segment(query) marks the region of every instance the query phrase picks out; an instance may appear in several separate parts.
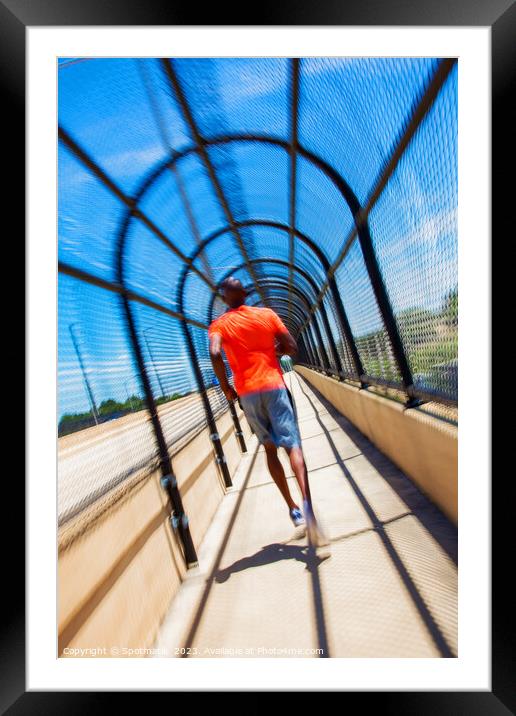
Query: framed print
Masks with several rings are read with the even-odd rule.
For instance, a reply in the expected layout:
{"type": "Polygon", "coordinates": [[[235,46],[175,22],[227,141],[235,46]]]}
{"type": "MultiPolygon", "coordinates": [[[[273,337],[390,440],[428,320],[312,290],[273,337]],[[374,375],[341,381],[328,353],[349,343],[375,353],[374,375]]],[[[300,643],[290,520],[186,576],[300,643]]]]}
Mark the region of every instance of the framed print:
{"type": "MultiPolygon", "coordinates": [[[[8,505],[25,505],[27,580],[9,568],[4,639],[2,707],[9,713],[88,711],[109,706],[119,691],[339,691],[391,713],[508,713],[515,708],[511,605],[503,606],[510,520],[501,517],[507,499],[490,477],[490,298],[491,227],[507,210],[510,185],[502,173],[512,135],[507,100],[514,83],[515,14],[512,3],[372,5],[328,10],[322,4],[270,9],[261,17],[224,19],[215,7],[196,25],[190,8],[153,3],[32,3],[4,0],[0,3],[8,170],[6,213],[27,212],[27,476],[25,499],[19,482],[9,481],[8,505]],[[26,137],[27,174],[21,177],[21,148],[26,137]]],[[[4,542],[19,573],[21,539],[4,542]]]]}

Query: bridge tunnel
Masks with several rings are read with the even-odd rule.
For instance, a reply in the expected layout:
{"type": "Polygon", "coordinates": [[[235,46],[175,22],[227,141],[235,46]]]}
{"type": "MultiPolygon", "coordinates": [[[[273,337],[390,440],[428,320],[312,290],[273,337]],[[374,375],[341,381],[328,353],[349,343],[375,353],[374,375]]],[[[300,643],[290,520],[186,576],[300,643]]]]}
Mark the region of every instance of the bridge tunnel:
{"type": "Polygon", "coordinates": [[[133,651],[159,645],[167,656],[234,656],[234,645],[260,657],[277,648],[311,656],[456,656],[457,394],[457,61],[450,58],[343,58],[65,59],[59,60],[59,375],[58,478],[60,654],[80,643],[125,643],[133,651]],[[310,478],[330,536],[331,556],[323,559],[302,539],[292,539],[261,450],[238,403],[227,403],[209,360],[207,328],[225,309],[218,287],[229,275],[239,278],[248,290],[248,304],[274,309],[298,342],[298,353],[284,380],[294,396],[310,478]]]}

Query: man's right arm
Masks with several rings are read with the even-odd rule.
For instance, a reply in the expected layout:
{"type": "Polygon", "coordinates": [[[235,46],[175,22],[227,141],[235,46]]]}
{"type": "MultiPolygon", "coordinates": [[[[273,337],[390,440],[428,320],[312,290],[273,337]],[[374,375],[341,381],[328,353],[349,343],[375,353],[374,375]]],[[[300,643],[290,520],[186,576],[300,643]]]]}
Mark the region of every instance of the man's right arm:
{"type": "Polygon", "coordinates": [[[237,400],[237,395],[233,387],[229,384],[224,363],[222,356],[222,336],[218,333],[214,333],[210,336],[209,343],[209,349],[210,357],[214,371],[219,381],[220,386],[228,401],[237,400]]]}
{"type": "Polygon", "coordinates": [[[295,340],[288,330],[285,332],[279,332],[275,335],[278,345],[278,352],[281,354],[285,354],[291,356],[296,355],[298,350],[296,341],[295,340]]]}
{"type": "Polygon", "coordinates": [[[270,313],[273,327],[275,331],[275,336],[277,352],[281,355],[285,354],[291,356],[296,355],[298,350],[296,341],[278,315],[270,308],[270,313]]]}

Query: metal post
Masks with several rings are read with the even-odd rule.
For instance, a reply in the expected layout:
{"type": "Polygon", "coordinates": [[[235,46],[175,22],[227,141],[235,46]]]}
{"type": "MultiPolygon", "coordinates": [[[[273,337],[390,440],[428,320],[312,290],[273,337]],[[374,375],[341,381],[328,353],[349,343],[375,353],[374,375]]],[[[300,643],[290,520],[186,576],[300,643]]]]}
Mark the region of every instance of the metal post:
{"type": "Polygon", "coordinates": [[[236,437],[239,443],[242,452],[247,452],[247,449],[241,425],[240,421],[236,412],[235,406],[233,401],[228,401],[229,403],[230,414],[233,422],[236,437]]]}
{"type": "Polygon", "coordinates": [[[202,373],[199,364],[196,350],[187,324],[183,321],[182,325],[185,338],[198,389],[202,399],[210,433],[210,438],[213,444],[217,463],[221,470],[225,486],[230,488],[233,484],[231,478],[214,416],[212,411],[202,373]]]}
{"type": "Polygon", "coordinates": [[[308,358],[311,365],[315,367],[316,363],[317,363],[316,359],[308,332],[308,323],[304,328],[304,332],[306,343],[308,358]]]}
{"type": "Polygon", "coordinates": [[[294,270],[296,211],[297,160],[298,140],[299,101],[300,69],[300,58],[292,58],[290,61],[290,72],[291,76],[289,104],[291,125],[290,130],[290,145],[289,149],[290,161],[289,192],[289,256],[288,260],[289,266],[289,273],[288,282],[289,292],[288,315],[291,316],[291,309],[292,291],[294,283],[294,270]]]}
{"type": "Polygon", "coordinates": [[[316,349],[315,342],[312,334],[311,327],[309,322],[306,327],[306,334],[310,347],[312,354],[312,362],[315,368],[320,368],[320,360],[319,355],[316,349]]]}
{"type": "Polygon", "coordinates": [[[85,368],[80,351],[77,339],[74,333],[73,328],[75,324],[69,324],[69,330],[82,374],[88,398],[90,402],[95,424],[98,425],[98,412],[93,393],[89,382],[87,376],[85,368]]]}
{"type": "Polygon", "coordinates": [[[131,344],[157,442],[161,475],[161,485],[166,491],[172,506],[171,522],[173,529],[178,532],[184,551],[184,557],[188,569],[198,565],[198,559],[189,528],[189,521],[184,509],[171,462],[148,375],[143,355],[136,331],[129,301],[126,295],[122,293],[122,303],[127,322],[131,344]]]}
{"type": "Polygon", "coordinates": [[[320,348],[320,352],[322,360],[322,367],[328,372],[330,372],[331,368],[325,346],[324,345],[320,328],[318,323],[316,314],[314,312],[313,317],[313,325],[315,332],[316,339],[320,348]]]}
{"type": "Polygon", "coordinates": [[[309,362],[309,357],[304,336],[303,336],[301,332],[298,337],[298,341],[301,345],[301,351],[300,355],[302,359],[302,362],[309,362]]]}
{"type": "Polygon", "coordinates": [[[126,381],[124,384],[126,391],[127,396],[127,400],[130,406],[132,412],[134,412],[134,406],[129,389],[126,381]]]}
{"type": "Polygon", "coordinates": [[[154,357],[149,344],[146,334],[149,329],[142,330],[142,332],[150,358],[156,378],[160,388],[162,397],[165,397],[165,392],[162,384],[155,364],[154,357]]]}
{"type": "Polygon", "coordinates": [[[209,155],[204,138],[201,135],[185,93],[177,76],[171,58],[162,58],[161,62],[165,75],[176,98],[186,123],[197,146],[199,156],[203,163],[218,200],[247,267],[249,273],[264,304],[267,305],[267,298],[262,290],[253,266],[250,262],[250,258],[237,226],[226,196],[209,155]]]}
{"type": "Polygon", "coordinates": [[[369,277],[383,321],[386,330],[389,338],[394,355],[400,374],[403,387],[408,397],[407,405],[413,405],[415,400],[412,374],[398,329],[394,314],[380,270],[367,223],[363,223],[358,230],[358,237],[369,277]]]}
{"type": "Polygon", "coordinates": [[[229,401],[229,406],[231,415],[235,429],[235,435],[238,441],[242,452],[247,452],[247,448],[241,426],[236,410],[235,406],[233,401],[229,401]]]}
{"type": "Polygon", "coordinates": [[[324,300],[320,303],[321,314],[322,318],[326,334],[327,334],[329,344],[339,377],[339,378],[343,378],[343,367],[341,359],[337,349],[336,345],[329,321],[326,309],[324,305],[324,300]]]}
{"type": "Polygon", "coordinates": [[[315,330],[313,324],[313,315],[312,319],[309,323],[309,327],[310,335],[314,349],[314,351],[317,361],[316,365],[317,365],[319,370],[324,371],[324,368],[321,349],[319,348],[319,344],[316,337],[315,330]]]}
{"type": "MultiPolygon", "coordinates": [[[[229,401],[229,408],[233,423],[235,431],[235,436],[240,446],[240,448],[243,453],[247,452],[247,448],[240,421],[237,414],[234,401],[229,401]]],[[[239,399],[237,398],[238,403],[241,410],[243,410],[239,399]]]]}
{"type": "Polygon", "coordinates": [[[329,282],[329,286],[333,300],[336,312],[342,331],[344,337],[351,355],[352,362],[358,379],[360,380],[362,387],[366,387],[366,383],[363,377],[364,373],[362,364],[354,338],[340,295],[335,279],[332,277],[329,282]]]}
{"type": "MultiPolygon", "coordinates": [[[[193,360],[194,372],[198,388],[201,393],[207,421],[210,426],[211,436],[218,436],[216,425],[207,394],[202,374],[198,366],[196,351],[186,322],[183,319],[183,331],[189,348],[191,359],[193,360]]],[[[217,462],[221,467],[226,487],[232,486],[232,482],[226,462],[224,453],[220,439],[214,441],[217,462]]],[[[241,448],[242,452],[247,452],[247,448],[239,420],[234,405],[229,400],[229,407],[237,439],[241,448]]],[[[182,312],[184,308],[184,288],[188,272],[188,267],[185,267],[180,277],[176,294],[178,303],[182,312]]],[[[216,295],[216,289],[213,289],[212,296],[216,295]]],[[[212,300],[210,305],[214,305],[212,300]]]]}

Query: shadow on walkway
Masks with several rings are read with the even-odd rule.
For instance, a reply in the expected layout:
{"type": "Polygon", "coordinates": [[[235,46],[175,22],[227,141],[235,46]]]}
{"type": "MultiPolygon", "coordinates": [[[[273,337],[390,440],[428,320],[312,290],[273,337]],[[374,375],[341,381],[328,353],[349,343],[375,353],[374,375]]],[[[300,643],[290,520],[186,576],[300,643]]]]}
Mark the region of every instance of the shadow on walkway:
{"type": "MultiPolygon", "coordinates": [[[[405,563],[386,530],[386,526],[409,515],[417,520],[455,564],[457,560],[456,529],[438,509],[427,500],[413,483],[381,453],[317,391],[292,372],[290,384],[294,383],[311,409],[321,429],[320,436],[325,438],[333,454],[332,464],[338,467],[355,495],[368,518],[370,526],[332,537],[332,543],[350,539],[367,532],[376,533],[400,581],[413,604],[437,651],[443,657],[455,657],[454,652],[405,563]],[[357,447],[357,456],[362,455],[407,507],[403,512],[387,520],[382,521],[346,465],[348,459],[341,456],[332,436],[342,429],[357,447]],[[328,430],[324,416],[326,411],[338,426],[328,430]]],[[[322,652],[319,656],[330,657],[327,621],[325,617],[325,601],[320,581],[319,568],[329,554],[323,555],[305,543],[300,543],[302,537],[298,531],[289,541],[275,541],[265,545],[252,554],[241,557],[221,570],[220,566],[234,529],[244,496],[248,490],[258,485],[249,485],[259,450],[258,444],[248,465],[232,514],[209,575],[207,575],[202,594],[197,603],[184,644],[190,646],[194,643],[207,608],[208,600],[214,584],[225,584],[234,574],[276,563],[291,560],[302,563],[310,573],[312,597],[318,647],[322,652]]],[[[182,657],[188,658],[188,650],[182,657]]]]}
{"type": "MultiPolygon", "coordinates": [[[[387,552],[433,640],[442,657],[450,658],[455,656],[449,645],[392,542],[384,528],[391,521],[381,522],[375,512],[349,471],[336,446],[327,427],[323,423],[312,399],[296,374],[297,383],[304,396],[311,406],[325,436],[334,454],[336,461],[372,523],[374,531],[378,534],[387,552]]],[[[347,434],[360,446],[363,454],[373,466],[380,461],[381,453],[356,429],[351,430],[349,422],[344,429],[347,434]]],[[[328,411],[334,418],[335,409],[314,388],[309,387],[313,394],[317,394],[317,399],[328,411]]],[[[432,529],[434,524],[430,524],[429,532],[437,539],[442,536],[439,530],[432,529]]],[[[390,484],[399,495],[399,486],[391,480],[390,484]]],[[[382,466],[378,465],[377,469],[384,478],[382,466]]],[[[406,489],[402,497],[403,501],[407,503],[406,489]]],[[[421,494],[415,490],[413,494],[415,498],[421,494]]],[[[413,512],[416,517],[420,520],[420,515],[413,512]]],[[[409,479],[403,476],[404,481],[409,479]]],[[[430,507],[424,510],[429,511],[430,507]]]]}
{"type": "MultiPolygon", "coordinates": [[[[405,476],[399,468],[394,468],[392,461],[384,455],[344,416],[321,394],[314,388],[310,386],[311,391],[329,414],[358,448],[360,452],[395,492],[403,500],[409,511],[405,514],[413,514],[454,563],[458,565],[458,538],[457,529],[441,511],[436,505],[429,501],[410,479],[405,476]]],[[[325,436],[329,441],[338,462],[340,457],[330,436],[331,432],[322,423],[313,402],[307,394],[296,373],[299,388],[310,404],[325,436]]]]}
{"type": "Polygon", "coordinates": [[[216,582],[221,583],[226,582],[232,574],[257,567],[268,565],[280,561],[292,559],[304,563],[311,575],[318,643],[318,647],[321,651],[319,655],[325,658],[330,656],[324,613],[322,593],[318,571],[318,566],[330,556],[329,552],[322,556],[310,545],[291,545],[287,543],[273,543],[263,547],[256,553],[238,560],[224,569],[216,572],[214,577],[216,582]]]}

